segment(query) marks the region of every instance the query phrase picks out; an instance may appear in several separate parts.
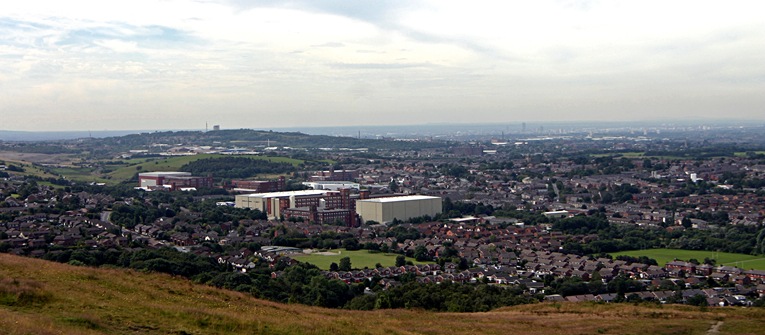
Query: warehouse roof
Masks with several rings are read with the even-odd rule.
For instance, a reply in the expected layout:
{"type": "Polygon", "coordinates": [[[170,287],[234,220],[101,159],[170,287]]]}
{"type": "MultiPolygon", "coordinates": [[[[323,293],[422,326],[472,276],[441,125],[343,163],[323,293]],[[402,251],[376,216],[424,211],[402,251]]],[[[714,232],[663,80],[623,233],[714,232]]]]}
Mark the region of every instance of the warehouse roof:
{"type": "Polygon", "coordinates": [[[300,191],[290,191],[274,192],[258,193],[242,195],[249,197],[272,198],[281,197],[298,196],[302,196],[321,195],[330,192],[326,190],[302,190],[300,191]]]}
{"type": "Polygon", "coordinates": [[[360,200],[358,201],[365,202],[375,202],[380,203],[399,202],[417,200],[421,200],[442,199],[439,197],[419,195],[411,195],[409,196],[404,196],[388,197],[360,200]]]}
{"type": "Polygon", "coordinates": [[[191,172],[182,172],[162,171],[159,171],[155,172],[149,172],[139,173],[139,177],[167,177],[174,176],[178,177],[183,176],[191,176],[191,172]]]}

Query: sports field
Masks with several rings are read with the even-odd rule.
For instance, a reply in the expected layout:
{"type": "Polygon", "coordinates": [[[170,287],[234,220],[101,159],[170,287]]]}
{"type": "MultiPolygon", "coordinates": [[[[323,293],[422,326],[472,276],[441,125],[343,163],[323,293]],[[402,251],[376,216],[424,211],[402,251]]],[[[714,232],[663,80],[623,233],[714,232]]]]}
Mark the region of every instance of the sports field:
{"type": "MultiPolygon", "coordinates": [[[[362,269],[366,267],[370,268],[374,268],[377,262],[384,266],[391,266],[395,265],[395,260],[398,254],[384,253],[371,253],[367,250],[348,251],[344,249],[339,249],[326,252],[316,252],[311,254],[293,255],[291,257],[299,261],[313,264],[324,270],[328,270],[333,262],[339,264],[342,257],[350,257],[352,267],[362,269]]],[[[407,258],[407,261],[411,261],[415,264],[424,264],[428,262],[418,262],[412,258],[407,258]]]]}
{"type": "Polygon", "coordinates": [[[750,269],[765,270],[765,256],[757,255],[759,256],[721,252],[707,251],[682,250],[676,249],[648,249],[646,250],[638,250],[619,252],[610,254],[614,257],[621,255],[626,255],[635,257],[644,256],[655,259],[662,266],[667,263],[676,259],[686,261],[693,258],[702,263],[705,258],[716,259],[716,265],[721,265],[736,266],[743,269],[750,269]]]}

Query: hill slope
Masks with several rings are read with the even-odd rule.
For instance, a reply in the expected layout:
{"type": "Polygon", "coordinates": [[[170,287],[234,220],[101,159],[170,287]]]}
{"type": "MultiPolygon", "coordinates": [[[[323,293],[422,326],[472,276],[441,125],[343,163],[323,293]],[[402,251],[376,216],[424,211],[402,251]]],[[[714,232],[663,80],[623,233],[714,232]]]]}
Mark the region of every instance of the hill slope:
{"type": "Polygon", "coordinates": [[[543,304],[514,307],[487,313],[465,314],[443,314],[404,310],[388,310],[369,312],[323,309],[296,305],[285,305],[259,300],[243,294],[216,289],[169,276],[118,269],[98,269],[78,267],[32,259],[0,254],[0,329],[11,334],[125,334],[147,333],[166,334],[225,334],[229,333],[308,334],[532,334],[704,334],[721,320],[720,334],[754,334],[762,331],[761,326],[765,320],[765,309],[710,309],[706,311],[682,306],[664,306],[658,307],[622,305],[576,304],[543,304]]]}

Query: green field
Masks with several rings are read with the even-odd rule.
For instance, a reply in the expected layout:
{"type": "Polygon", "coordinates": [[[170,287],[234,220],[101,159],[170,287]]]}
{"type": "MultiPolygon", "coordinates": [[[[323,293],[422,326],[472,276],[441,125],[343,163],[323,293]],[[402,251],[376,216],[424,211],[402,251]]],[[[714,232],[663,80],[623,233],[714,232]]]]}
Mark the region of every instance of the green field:
{"type": "MultiPolygon", "coordinates": [[[[202,159],[228,156],[213,154],[201,154],[197,155],[181,156],[143,158],[124,160],[117,164],[115,162],[105,161],[105,169],[110,170],[106,173],[99,173],[95,168],[89,167],[61,167],[51,168],[52,172],[64,176],[69,179],[77,181],[89,182],[93,181],[111,183],[118,183],[129,179],[139,172],[174,171],[178,171],[181,167],[191,162],[202,159]]],[[[273,162],[282,162],[291,164],[296,166],[305,162],[301,160],[282,157],[256,156],[245,156],[251,159],[262,160],[267,160],[273,162]]]]}
{"type": "Polygon", "coordinates": [[[646,250],[641,250],[627,251],[610,254],[614,257],[621,255],[626,255],[635,257],[642,256],[646,256],[654,259],[662,266],[667,263],[676,259],[686,261],[693,258],[701,262],[706,258],[715,259],[717,265],[721,265],[736,266],[743,269],[750,269],[765,270],[765,256],[757,256],[742,254],[708,251],[700,251],[669,249],[650,249],[646,250]]]}
{"type": "MultiPolygon", "coordinates": [[[[109,174],[114,180],[126,180],[130,178],[137,172],[173,171],[178,171],[182,166],[194,161],[207,158],[230,157],[226,155],[210,154],[197,154],[199,155],[179,156],[172,156],[174,157],[148,159],[143,163],[119,168],[109,174]]],[[[304,162],[303,161],[284,157],[252,156],[245,157],[258,160],[266,160],[279,163],[288,163],[296,166],[304,162]]]]}
{"type": "MultiPolygon", "coordinates": [[[[734,156],[739,157],[746,157],[748,153],[746,152],[734,152],[734,156]]],[[[760,155],[765,154],[765,151],[753,151],[755,152],[751,152],[756,155],[760,155]]]]}
{"type": "Polygon", "coordinates": [[[594,158],[614,156],[612,157],[621,157],[630,159],[645,158],[649,158],[669,160],[677,160],[690,159],[690,157],[674,156],[646,156],[644,152],[620,152],[616,153],[590,154],[590,156],[594,158]]]}
{"type": "MultiPolygon", "coordinates": [[[[348,251],[344,249],[330,251],[334,255],[318,254],[309,254],[293,256],[293,258],[299,261],[313,264],[324,270],[328,270],[332,262],[339,264],[341,258],[346,257],[350,257],[352,267],[361,269],[366,268],[374,268],[377,262],[384,266],[391,266],[395,265],[395,260],[398,254],[384,253],[371,253],[367,250],[348,251]]],[[[407,261],[411,261],[415,264],[425,264],[429,262],[419,262],[412,258],[407,258],[407,261]]]]}

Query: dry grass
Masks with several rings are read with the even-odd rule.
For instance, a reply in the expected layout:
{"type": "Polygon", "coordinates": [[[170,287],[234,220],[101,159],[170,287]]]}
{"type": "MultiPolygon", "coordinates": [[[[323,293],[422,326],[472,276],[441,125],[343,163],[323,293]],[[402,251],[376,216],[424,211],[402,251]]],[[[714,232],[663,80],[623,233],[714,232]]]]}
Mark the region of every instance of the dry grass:
{"type": "Polygon", "coordinates": [[[368,312],[337,310],[282,304],[259,300],[243,294],[193,284],[189,281],[165,275],[151,274],[125,270],[84,268],[0,254],[0,283],[3,296],[18,296],[22,293],[36,298],[25,304],[0,304],[0,333],[19,334],[229,334],[233,333],[308,334],[570,334],[703,334],[718,320],[723,320],[722,334],[748,334],[762,333],[765,309],[709,309],[705,311],[685,306],[648,306],[588,304],[541,304],[520,306],[483,313],[464,314],[434,313],[415,310],[389,310],[368,312]]]}

